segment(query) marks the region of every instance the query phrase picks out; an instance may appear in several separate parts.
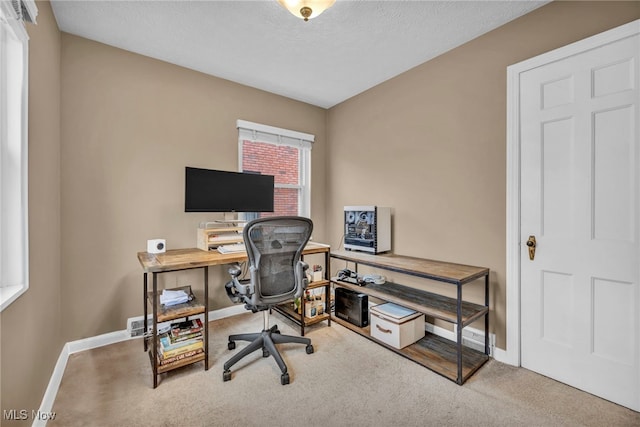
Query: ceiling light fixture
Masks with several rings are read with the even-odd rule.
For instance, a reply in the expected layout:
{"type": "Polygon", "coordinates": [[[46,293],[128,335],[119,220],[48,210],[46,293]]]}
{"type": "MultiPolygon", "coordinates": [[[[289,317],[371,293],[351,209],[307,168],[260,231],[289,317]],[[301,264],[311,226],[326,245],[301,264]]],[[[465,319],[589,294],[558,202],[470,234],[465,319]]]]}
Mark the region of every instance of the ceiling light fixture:
{"type": "Polygon", "coordinates": [[[335,2],[335,0],[278,0],[278,3],[285,8],[295,16],[304,20],[307,21],[318,16],[327,9],[331,7],[335,2]]]}

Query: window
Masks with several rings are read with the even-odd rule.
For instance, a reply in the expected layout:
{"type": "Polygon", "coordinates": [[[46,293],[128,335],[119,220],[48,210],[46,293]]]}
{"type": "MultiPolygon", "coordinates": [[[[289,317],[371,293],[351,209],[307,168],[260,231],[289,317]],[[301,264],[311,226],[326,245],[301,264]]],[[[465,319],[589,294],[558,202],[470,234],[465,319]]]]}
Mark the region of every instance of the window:
{"type": "Polygon", "coordinates": [[[237,125],[239,132],[239,170],[243,172],[252,172],[273,175],[275,184],[274,207],[274,213],[266,213],[246,215],[247,220],[262,216],[287,215],[295,215],[310,217],[310,161],[312,144],[314,140],[314,135],[238,120],[237,125]]]}
{"type": "Polygon", "coordinates": [[[28,289],[28,233],[27,186],[27,115],[28,57],[28,36],[22,21],[34,22],[37,11],[34,1],[2,0],[0,4],[0,311],[28,289]]]}

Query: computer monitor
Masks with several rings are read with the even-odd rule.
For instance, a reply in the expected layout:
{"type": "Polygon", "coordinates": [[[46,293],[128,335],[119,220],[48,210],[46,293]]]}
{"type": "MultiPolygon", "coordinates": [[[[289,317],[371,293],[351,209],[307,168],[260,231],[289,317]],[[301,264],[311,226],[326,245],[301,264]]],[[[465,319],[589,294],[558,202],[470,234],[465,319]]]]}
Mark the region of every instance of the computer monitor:
{"type": "Polygon", "coordinates": [[[185,167],[185,212],[274,212],[274,176],[268,175],[224,171],[189,167],[185,167]]]}

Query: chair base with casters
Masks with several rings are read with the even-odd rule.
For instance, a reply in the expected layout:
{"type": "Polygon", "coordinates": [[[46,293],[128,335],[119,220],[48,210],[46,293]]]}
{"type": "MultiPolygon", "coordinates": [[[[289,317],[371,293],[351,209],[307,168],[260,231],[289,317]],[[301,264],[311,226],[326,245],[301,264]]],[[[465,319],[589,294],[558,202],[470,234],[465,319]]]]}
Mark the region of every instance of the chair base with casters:
{"type": "Polygon", "coordinates": [[[314,351],[313,346],[310,339],[296,336],[282,335],[276,325],[269,327],[269,310],[264,310],[264,328],[262,332],[256,333],[235,334],[229,336],[228,349],[231,350],[235,349],[236,345],[235,341],[248,341],[251,343],[236,354],[224,364],[223,379],[225,381],[231,380],[231,373],[230,368],[244,357],[262,348],[263,357],[273,356],[281,371],[281,385],[289,384],[290,380],[287,367],[276,347],[275,344],[288,343],[297,343],[306,345],[306,353],[311,355],[314,351]]]}

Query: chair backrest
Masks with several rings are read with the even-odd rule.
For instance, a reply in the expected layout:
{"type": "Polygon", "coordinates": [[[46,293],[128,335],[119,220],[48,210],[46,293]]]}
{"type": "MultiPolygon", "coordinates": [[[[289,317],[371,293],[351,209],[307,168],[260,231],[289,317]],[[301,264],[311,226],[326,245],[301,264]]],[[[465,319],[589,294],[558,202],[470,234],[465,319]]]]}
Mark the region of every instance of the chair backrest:
{"type": "Polygon", "coordinates": [[[306,280],[301,260],[302,252],[310,237],[313,229],[313,222],[308,218],[293,216],[280,216],[276,217],[259,218],[248,223],[244,228],[243,235],[249,261],[250,280],[256,289],[249,304],[259,310],[274,304],[280,303],[301,296],[306,284],[306,280]]]}

